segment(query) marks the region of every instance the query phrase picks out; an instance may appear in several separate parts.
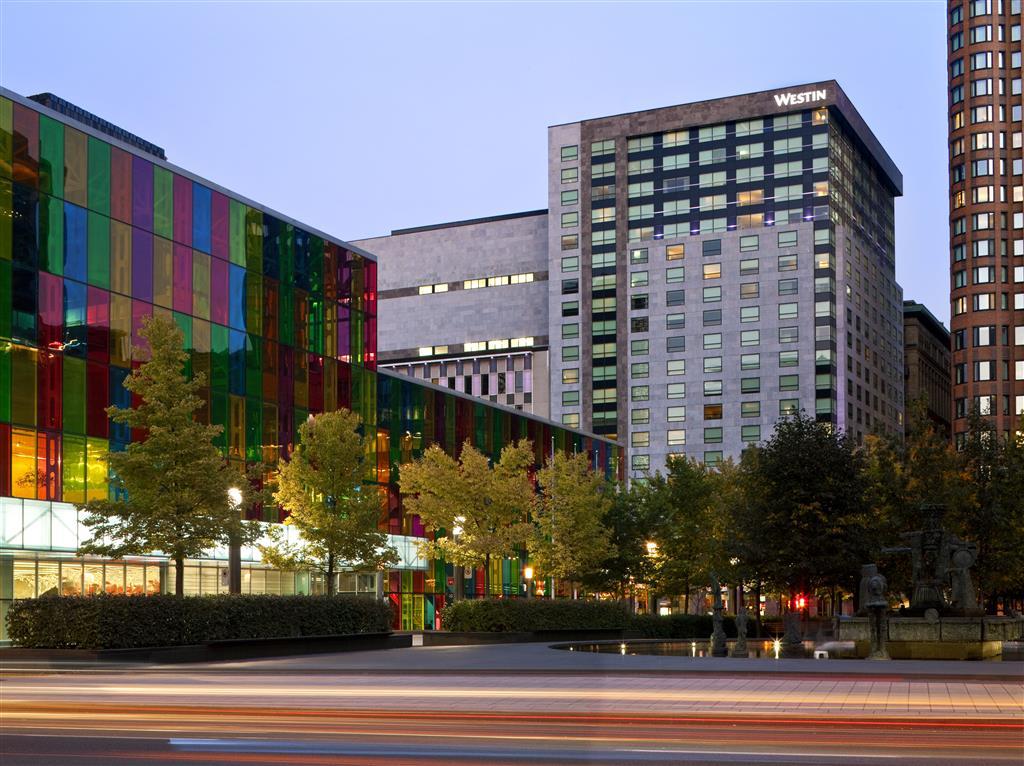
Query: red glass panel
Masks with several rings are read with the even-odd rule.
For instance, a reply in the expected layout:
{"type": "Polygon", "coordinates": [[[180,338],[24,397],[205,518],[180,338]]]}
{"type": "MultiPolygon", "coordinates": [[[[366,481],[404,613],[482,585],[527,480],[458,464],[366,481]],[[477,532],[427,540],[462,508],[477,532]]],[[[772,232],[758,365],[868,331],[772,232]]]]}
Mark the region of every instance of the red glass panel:
{"type": "Polygon", "coordinates": [[[308,383],[308,409],[314,413],[324,412],[324,366],[322,357],[311,353],[308,357],[307,373],[308,383]]]}
{"type": "MultiPolygon", "coordinates": [[[[391,609],[393,617],[392,624],[392,628],[395,630],[401,630],[402,626],[401,619],[401,596],[397,591],[388,595],[391,605],[391,609]]],[[[394,575],[397,573],[391,573],[394,575]]]]}
{"type": "Polygon", "coordinates": [[[193,277],[192,254],[191,248],[185,245],[175,244],[173,250],[173,310],[192,315],[192,281],[193,277]]]}
{"type": "Polygon", "coordinates": [[[173,237],[176,243],[191,246],[192,242],[192,182],[188,179],[175,174],[173,185],[173,237]]]}
{"type": "MultiPolygon", "coordinates": [[[[38,188],[39,173],[39,121],[37,112],[16,103],[13,106],[13,177],[15,181],[33,188],[38,188]]],[[[10,465],[8,460],[4,465],[10,465]]]]}
{"type": "Polygon", "coordinates": [[[37,497],[44,500],[57,501],[61,500],[62,488],[62,477],[61,462],[62,458],[61,437],[60,432],[39,432],[38,437],[38,444],[37,461],[39,468],[39,484],[37,497]]]}
{"type": "Polygon", "coordinates": [[[352,403],[352,371],[350,365],[343,362],[337,363],[337,407],[342,408],[351,409],[352,403]]]}
{"type": "Polygon", "coordinates": [[[420,570],[413,571],[413,593],[424,593],[424,572],[420,570]]]}
{"type": "Polygon", "coordinates": [[[278,316],[279,312],[278,297],[278,284],[276,280],[269,278],[264,278],[263,303],[263,325],[265,337],[275,340],[278,340],[278,316]]]}
{"type": "Polygon", "coordinates": [[[38,423],[39,427],[59,430],[62,426],[62,354],[54,351],[41,350],[38,357],[37,391],[38,423]]]}
{"type": "Polygon", "coordinates": [[[104,410],[109,404],[109,377],[106,365],[90,361],[87,365],[87,400],[86,421],[87,436],[108,438],[109,432],[109,422],[104,410]]]}
{"type": "Polygon", "coordinates": [[[272,402],[277,401],[278,369],[278,344],[270,339],[263,339],[263,346],[262,373],[263,387],[263,399],[272,402]]]}
{"type": "Polygon", "coordinates": [[[131,223],[132,219],[132,155],[115,147],[111,147],[111,217],[126,223],[131,223]]]}
{"type": "Polygon", "coordinates": [[[109,363],[110,326],[110,295],[107,291],[89,286],[88,290],[87,321],[87,343],[89,360],[105,364],[109,363]]]}
{"type": "Polygon", "coordinates": [[[364,364],[369,369],[376,369],[377,331],[377,319],[373,316],[368,316],[365,323],[364,330],[364,364]]]}
{"type": "Polygon", "coordinates": [[[63,347],[63,280],[59,277],[43,272],[39,272],[38,303],[38,339],[40,348],[61,351],[63,347]]]}

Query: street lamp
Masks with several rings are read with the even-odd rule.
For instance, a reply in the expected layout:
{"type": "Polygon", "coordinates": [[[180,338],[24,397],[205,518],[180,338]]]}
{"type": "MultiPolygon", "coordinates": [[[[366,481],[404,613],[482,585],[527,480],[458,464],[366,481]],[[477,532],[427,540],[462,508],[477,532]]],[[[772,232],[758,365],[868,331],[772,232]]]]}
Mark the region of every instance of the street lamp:
{"type": "Polygon", "coordinates": [[[523,576],[527,583],[526,598],[528,599],[532,598],[534,570],[532,566],[526,565],[523,570],[523,576]]]}
{"type": "MultiPolygon", "coordinates": [[[[241,541],[239,531],[239,526],[242,521],[238,518],[233,518],[231,527],[228,536],[228,589],[230,594],[241,594],[241,541]]],[[[243,498],[241,489],[232,486],[227,492],[231,508],[237,514],[242,506],[243,498]]]]}
{"type": "MultiPolygon", "coordinates": [[[[464,599],[464,583],[465,575],[463,565],[455,564],[453,568],[454,581],[455,600],[460,601],[464,599]]],[[[459,515],[454,517],[451,532],[452,539],[457,545],[459,537],[463,534],[463,525],[465,522],[465,516],[459,515]]]]}

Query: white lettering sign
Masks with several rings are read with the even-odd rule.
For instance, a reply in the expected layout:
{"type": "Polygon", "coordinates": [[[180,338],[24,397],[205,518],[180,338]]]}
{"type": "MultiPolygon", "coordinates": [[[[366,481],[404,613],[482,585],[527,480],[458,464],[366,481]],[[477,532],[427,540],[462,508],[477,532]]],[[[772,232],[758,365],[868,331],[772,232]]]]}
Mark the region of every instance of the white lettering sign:
{"type": "Polygon", "coordinates": [[[794,106],[827,99],[827,91],[823,89],[792,93],[775,94],[774,98],[777,106],[794,106]]]}

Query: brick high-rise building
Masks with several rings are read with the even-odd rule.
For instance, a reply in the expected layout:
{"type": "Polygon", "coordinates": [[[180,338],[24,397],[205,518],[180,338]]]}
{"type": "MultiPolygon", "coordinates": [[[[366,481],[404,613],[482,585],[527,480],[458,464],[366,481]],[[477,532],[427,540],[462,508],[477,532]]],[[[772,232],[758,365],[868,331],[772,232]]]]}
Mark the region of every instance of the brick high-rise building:
{"type": "Polygon", "coordinates": [[[953,361],[954,439],[962,438],[972,408],[991,419],[999,432],[1008,433],[1024,410],[1024,161],[1022,151],[1022,0],[951,0],[948,5],[948,49],[950,156],[951,326],[953,361]]]}

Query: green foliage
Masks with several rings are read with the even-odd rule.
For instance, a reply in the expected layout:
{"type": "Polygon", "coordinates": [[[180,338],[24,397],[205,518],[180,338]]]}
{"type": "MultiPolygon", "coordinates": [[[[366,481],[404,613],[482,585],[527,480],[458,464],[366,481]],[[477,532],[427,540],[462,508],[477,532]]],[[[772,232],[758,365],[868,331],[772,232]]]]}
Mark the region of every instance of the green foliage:
{"type": "MultiPolygon", "coordinates": [[[[713,618],[709,615],[674,614],[670,615],[635,615],[632,626],[645,638],[668,639],[707,639],[713,631],[713,618]]],[[[737,636],[734,617],[723,617],[723,628],[728,638],[737,636]]]]}
{"type": "Polygon", "coordinates": [[[299,426],[299,443],[288,461],[281,466],[274,499],[291,514],[286,522],[298,530],[301,540],[290,543],[280,527],[271,528],[272,545],[260,547],[264,557],[271,565],[284,569],[313,569],[325,573],[329,596],[334,593],[336,572],[344,566],[360,569],[382,569],[398,562],[397,552],[388,544],[386,533],[380,530],[383,506],[380,490],[375,486],[363,484],[365,444],[360,432],[361,422],[357,414],[344,409],[314,416],[299,426]]]}
{"type": "Polygon", "coordinates": [[[81,553],[118,557],[163,552],[177,562],[176,594],[183,594],[183,559],[197,556],[227,539],[228,529],[239,527],[237,511],[231,507],[227,492],[235,478],[213,441],[221,432],[221,426],[201,424],[193,416],[203,404],[199,391],[206,384],[202,375],[188,381],[183,372],[188,356],[184,350],[181,331],[169,320],[154,316],[145,320],[139,334],[148,341],[149,359],[133,371],[123,385],[142,400],[136,408],[109,407],[106,411],[113,421],[143,432],[144,439],[131,442],[125,451],[107,453],[113,499],[93,500],[78,508],[87,512],[83,520],[93,535],[81,548],[81,553]]]}
{"type": "Polygon", "coordinates": [[[609,529],[605,526],[604,519],[612,507],[613,486],[601,475],[592,471],[586,454],[576,454],[569,457],[559,452],[537,476],[539,490],[533,515],[534,526],[529,543],[530,560],[540,575],[577,582],[594,572],[612,553],[609,529]]]}
{"type": "Polygon", "coordinates": [[[313,596],[225,595],[179,598],[164,595],[150,596],[99,595],[84,597],[46,597],[13,601],[7,616],[9,635],[16,646],[35,648],[109,649],[200,644],[217,640],[336,635],[390,631],[391,619],[390,605],[372,599],[340,596],[313,596]]]}
{"type": "Polygon", "coordinates": [[[656,572],[655,561],[649,554],[646,543],[654,539],[654,523],[650,513],[650,504],[645,502],[647,491],[646,485],[638,483],[628,487],[622,486],[612,494],[611,502],[601,524],[609,531],[610,554],[581,579],[585,587],[596,592],[616,592],[620,598],[624,597],[631,582],[643,585],[653,582],[656,572]]]}
{"type": "Polygon", "coordinates": [[[628,628],[633,617],[624,602],[610,601],[524,599],[479,599],[458,601],[446,605],[442,613],[442,625],[445,630],[473,632],[526,632],[546,630],[588,630],[628,628]]]}
{"type": "Polygon", "coordinates": [[[427,529],[444,536],[434,540],[418,541],[420,555],[429,558],[440,558],[460,566],[485,567],[485,592],[490,592],[490,558],[515,556],[517,546],[526,542],[532,530],[528,519],[534,500],[534,487],[529,473],[534,461],[532,447],[528,441],[521,440],[504,448],[497,463],[491,468],[489,459],[466,441],[463,445],[459,459],[455,460],[436,445],[429,447],[420,459],[401,465],[399,483],[405,499],[405,512],[419,515],[427,529]]]}

